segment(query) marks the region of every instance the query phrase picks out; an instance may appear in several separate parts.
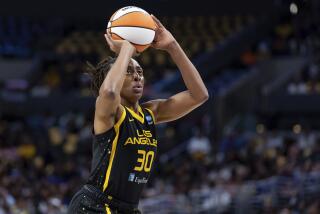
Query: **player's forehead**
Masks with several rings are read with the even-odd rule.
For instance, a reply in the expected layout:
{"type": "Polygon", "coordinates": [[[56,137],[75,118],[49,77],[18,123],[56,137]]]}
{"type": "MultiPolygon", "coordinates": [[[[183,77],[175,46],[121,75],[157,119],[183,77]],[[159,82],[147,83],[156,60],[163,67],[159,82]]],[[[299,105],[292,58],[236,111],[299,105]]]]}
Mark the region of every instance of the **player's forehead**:
{"type": "Polygon", "coordinates": [[[136,67],[140,67],[141,68],[140,64],[134,59],[132,57],[129,63],[129,66],[136,67]]]}

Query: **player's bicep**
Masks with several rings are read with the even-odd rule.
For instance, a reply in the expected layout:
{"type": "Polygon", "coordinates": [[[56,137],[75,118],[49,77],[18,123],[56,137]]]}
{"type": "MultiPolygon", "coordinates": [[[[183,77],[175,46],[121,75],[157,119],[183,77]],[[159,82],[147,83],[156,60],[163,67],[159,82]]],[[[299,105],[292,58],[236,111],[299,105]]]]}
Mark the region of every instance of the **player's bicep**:
{"type": "Polygon", "coordinates": [[[94,123],[94,130],[96,134],[102,133],[108,130],[114,125],[117,118],[118,110],[118,109],[120,105],[120,99],[118,102],[118,98],[112,99],[101,96],[98,96],[96,100],[95,110],[94,123]]]}
{"type": "Polygon", "coordinates": [[[101,95],[99,95],[96,100],[95,110],[95,114],[99,117],[103,118],[107,118],[115,114],[115,113],[117,109],[120,104],[120,98],[119,98],[116,96],[112,98],[113,97],[108,97],[101,95]]]}
{"type": "Polygon", "coordinates": [[[187,114],[196,108],[200,105],[200,103],[194,100],[188,91],[183,91],[167,99],[156,100],[150,101],[144,104],[145,107],[151,109],[153,112],[155,116],[156,123],[160,123],[172,121],[180,118],[187,114]]]}

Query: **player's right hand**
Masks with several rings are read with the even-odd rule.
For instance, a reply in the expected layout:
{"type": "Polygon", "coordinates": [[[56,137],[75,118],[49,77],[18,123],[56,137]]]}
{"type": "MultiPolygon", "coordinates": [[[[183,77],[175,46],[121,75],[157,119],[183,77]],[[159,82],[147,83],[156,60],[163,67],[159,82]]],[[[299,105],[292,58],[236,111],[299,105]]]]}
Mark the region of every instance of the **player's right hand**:
{"type": "Polygon", "coordinates": [[[114,53],[119,54],[120,50],[123,48],[125,48],[129,50],[132,56],[137,54],[136,49],[131,43],[126,40],[113,40],[108,32],[105,34],[104,35],[106,40],[110,48],[114,53]]]}

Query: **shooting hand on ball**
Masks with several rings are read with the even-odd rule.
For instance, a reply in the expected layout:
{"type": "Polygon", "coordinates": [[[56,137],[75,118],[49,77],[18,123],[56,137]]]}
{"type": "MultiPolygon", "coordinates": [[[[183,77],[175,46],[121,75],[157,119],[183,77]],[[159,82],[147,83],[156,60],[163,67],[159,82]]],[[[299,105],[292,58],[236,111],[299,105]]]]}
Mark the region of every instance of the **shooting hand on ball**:
{"type": "Polygon", "coordinates": [[[162,24],[154,15],[151,15],[151,16],[156,24],[157,26],[155,33],[155,37],[151,45],[154,48],[167,51],[171,48],[169,47],[176,42],[175,38],[172,35],[162,24]]]}
{"type": "Polygon", "coordinates": [[[106,40],[111,50],[112,51],[118,55],[123,47],[126,48],[128,48],[131,52],[132,50],[132,56],[137,54],[136,52],[136,48],[129,42],[126,40],[116,40],[112,39],[108,31],[106,34],[104,34],[106,40]]]}

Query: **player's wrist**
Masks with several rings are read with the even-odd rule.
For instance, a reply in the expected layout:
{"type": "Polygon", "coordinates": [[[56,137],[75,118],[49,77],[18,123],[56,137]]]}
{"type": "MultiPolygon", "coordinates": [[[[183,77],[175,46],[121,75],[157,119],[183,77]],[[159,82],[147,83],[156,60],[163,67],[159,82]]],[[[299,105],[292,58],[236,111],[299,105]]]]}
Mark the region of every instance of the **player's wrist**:
{"type": "Polygon", "coordinates": [[[173,54],[175,52],[179,49],[179,43],[175,40],[173,41],[169,44],[168,45],[166,49],[166,50],[169,54],[173,54]]]}
{"type": "Polygon", "coordinates": [[[136,51],[135,47],[129,42],[125,40],[124,39],[122,47],[120,48],[125,50],[128,51],[131,56],[134,55],[134,54],[136,51]]]}

